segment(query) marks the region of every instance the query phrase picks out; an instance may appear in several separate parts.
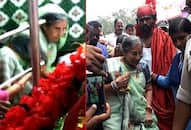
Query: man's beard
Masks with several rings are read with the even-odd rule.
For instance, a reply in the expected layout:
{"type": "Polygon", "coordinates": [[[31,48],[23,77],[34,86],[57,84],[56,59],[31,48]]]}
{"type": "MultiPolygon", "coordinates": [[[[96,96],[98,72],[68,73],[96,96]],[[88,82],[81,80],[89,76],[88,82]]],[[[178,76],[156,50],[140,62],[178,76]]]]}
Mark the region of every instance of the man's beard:
{"type": "Polygon", "coordinates": [[[140,26],[140,37],[144,39],[148,38],[152,35],[153,27],[149,25],[143,24],[145,25],[140,26]]]}

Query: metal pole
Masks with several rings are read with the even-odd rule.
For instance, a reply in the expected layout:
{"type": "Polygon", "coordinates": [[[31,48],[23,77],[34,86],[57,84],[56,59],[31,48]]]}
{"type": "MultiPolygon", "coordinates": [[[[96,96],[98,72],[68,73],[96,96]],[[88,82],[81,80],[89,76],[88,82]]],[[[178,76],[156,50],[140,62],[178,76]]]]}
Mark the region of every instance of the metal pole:
{"type": "Polygon", "coordinates": [[[40,53],[39,49],[40,51],[39,42],[39,34],[38,17],[38,0],[29,0],[29,8],[30,24],[30,34],[31,42],[30,40],[31,44],[30,43],[31,47],[31,59],[32,67],[33,69],[32,68],[33,84],[34,86],[37,85],[40,78],[40,53]]]}
{"type": "MultiPolygon", "coordinates": [[[[5,33],[0,35],[0,41],[11,36],[26,30],[30,28],[31,27],[27,24],[25,25],[19,26],[19,27],[10,31],[6,32],[5,33]]],[[[40,25],[45,23],[47,21],[43,19],[42,19],[38,21],[39,26],[40,25]]]]}

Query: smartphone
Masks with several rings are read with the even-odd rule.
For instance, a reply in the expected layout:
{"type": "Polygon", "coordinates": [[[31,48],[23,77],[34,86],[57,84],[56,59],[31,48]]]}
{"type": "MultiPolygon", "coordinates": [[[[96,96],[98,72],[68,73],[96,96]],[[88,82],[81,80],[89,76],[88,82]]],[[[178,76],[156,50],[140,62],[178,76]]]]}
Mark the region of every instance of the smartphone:
{"type": "Polygon", "coordinates": [[[92,104],[96,104],[97,106],[97,110],[95,114],[100,114],[105,113],[105,100],[104,87],[103,76],[94,74],[87,74],[86,81],[87,81],[86,86],[87,84],[87,107],[91,107],[92,104]]]}

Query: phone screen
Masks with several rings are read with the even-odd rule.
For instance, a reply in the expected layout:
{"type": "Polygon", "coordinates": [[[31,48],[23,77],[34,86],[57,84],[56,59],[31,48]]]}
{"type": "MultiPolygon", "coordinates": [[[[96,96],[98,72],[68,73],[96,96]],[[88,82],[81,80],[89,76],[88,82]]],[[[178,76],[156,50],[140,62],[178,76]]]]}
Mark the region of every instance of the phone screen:
{"type": "Polygon", "coordinates": [[[92,74],[88,74],[86,80],[87,78],[87,84],[86,82],[87,88],[87,105],[89,108],[92,104],[96,104],[97,106],[97,110],[96,114],[100,114],[105,112],[105,97],[103,85],[104,85],[103,81],[103,77],[99,75],[92,74]]]}

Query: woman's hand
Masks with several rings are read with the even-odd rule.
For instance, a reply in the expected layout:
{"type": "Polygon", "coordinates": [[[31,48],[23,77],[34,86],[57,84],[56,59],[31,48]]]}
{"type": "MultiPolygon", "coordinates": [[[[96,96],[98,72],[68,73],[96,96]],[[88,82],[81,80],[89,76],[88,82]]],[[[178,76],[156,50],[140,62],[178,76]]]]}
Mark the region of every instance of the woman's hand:
{"type": "Polygon", "coordinates": [[[152,108],[146,108],[146,113],[145,122],[144,123],[145,127],[150,127],[151,126],[153,121],[152,114],[152,108]]]}
{"type": "Polygon", "coordinates": [[[157,74],[153,72],[152,71],[151,76],[152,80],[155,81],[156,81],[157,77],[157,74]]]}
{"type": "Polygon", "coordinates": [[[131,74],[127,73],[125,74],[120,76],[119,75],[115,81],[119,91],[125,91],[129,90],[128,84],[130,75],[131,74]]]}
{"type": "Polygon", "coordinates": [[[41,77],[47,78],[50,73],[50,71],[49,73],[46,67],[46,65],[41,65],[40,67],[40,71],[41,77]]]}

